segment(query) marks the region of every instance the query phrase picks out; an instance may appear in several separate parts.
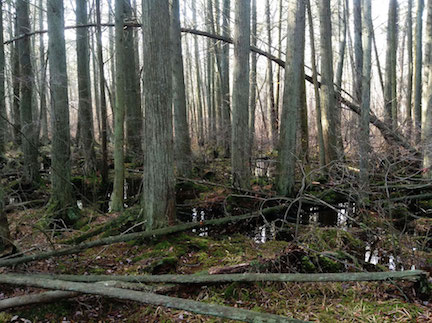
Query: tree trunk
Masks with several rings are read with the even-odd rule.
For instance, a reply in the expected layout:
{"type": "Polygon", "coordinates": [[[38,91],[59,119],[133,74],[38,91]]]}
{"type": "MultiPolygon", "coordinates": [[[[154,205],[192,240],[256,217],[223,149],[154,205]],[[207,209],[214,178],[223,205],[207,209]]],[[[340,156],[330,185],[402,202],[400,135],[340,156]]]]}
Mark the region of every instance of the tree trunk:
{"type": "Polygon", "coordinates": [[[353,0],[353,5],[354,27],[354,68],[353,91],[354,97],[357,102],[361,102],[362,90],[362,82],[363,60],[362,33],[362,6],[361,4],[362,0],[353,0]]]}
{"type": "Polygon", "coordinates": [[[333,78],[333,65],[332,42],[332,32],[331,19],[330,0],[323,0],[319,2],[320,30],[321,65],[321,99],[322,117],[323,133],[326,156],[326,164],[336,161],[338,158],[337,141],[335,115],[337,111],[333,78]]]}
{"type": "MultiPolygon", "coordinates": [[[[205,140],[204,117],[204,111],[202,95],[201,72],[201,68],[200,66],[201,62],[200,58],[198,42],[198,38],[194,36],[194,48],[195,60],[196,68],[195,66],[196,78],[196,83],[197,95],[196,99],[197,101],[196,109],[197,107],[198,127],[198,131],[197,135],[198,139],[198,144],[200,147],[204,146],[205,140]]],[[[192,1],[192,11],[194,28],[196,28],[197,23],[196,8],[196,1],[192,1]]]]}
{"type": "MultiPolygon", "coordinates": [[[[5,89],[5,59],[3,39],[3,11],[4,13],[3,6],[3,2],[4,1],[0,0],[0,59],[0,159],[3,159],[5,151],[5,146],[7,137],[7,122],[6,124],[7,118],[6,110],[5,89]]],[[[0,206],[0,216],[2,211],[0,206]]],[[[0,199],[0,205],[2,202],[0,199]]]]}
{"type": "MultiPolygon", "coordinates": [[[[20,81],[19,77],[20,73],[19,58],[19,42],[15,42],[11,44],[10,57],[10,61],[12,66],[11,70],[12,82],[12,97],[11,102],[12,110],[13,134],[14,142],[16,146],[21,146],[22,139],[21,136],[20,104],[20,81]]],[[[14,16],[10,14],[11,18],[10,22],[14,26],[11,30],[10,34],[11,38],[19,36],[17,17],[11,17],[14,16]]],[[[12,10],[12,5],[10,2],[9,10],[12,10]]]]}
{"type": "Polygon", "coordinates": [[[424,0],[417,0],[417,13],[415,29],[414,59],[414,105],[413,109],[414,123],[414,138],[416,144],[419,144],[421,139],[421,131],[422,119],[421,121],[422,113],[421,109],[422,91],[422,58],[423,54],[422,45],[422,32],[423,18],[422,20],[424,5],[424,0]]]}
{"type": "Polygon", "coordinates": [[[171,36],[173,51],[172,59],[173,83],[172,82],[173,92],[174,120],[175,132],[175,140],[174,144],[175,150],[175,157],[177,169],[177,174],[182,177],[189,177],[192,169],[191,166],[192,156],[187,113],[185,84],[184,77],[184,71],[181,38],[180,13],[179,0],[172,0],[171,11],[171,36]]]}
{"type": "MultiPolygon", "coordinates": [[[[143,117],[141,105],[141,96],[140,83],[138,76],[139,67],[137,65],[137,61],[139,61],[139,57],[136,57],[135,41],[134,32],[134,28],[124,28],[124,39],[123,48],[124,52],[127,56],[124,67],[122,70],[117,69],[117,73],[125,73],[124,79],[126,96],[125,97],[126,129],[126,148],[127,156],[139,162],[142,158],[142,137],[143,117]]],[[[128,21],[132,20],[133,14],[130,0],[123,0],[124,6],[123,21],[128,21]]]]}
{"type": "MultiPolygon", "coordinates": [[[[39,165],[37,159],[38,155],[37,128],[33,118],[34,103],[33,96],[33,90],[34,78],[31,60],[30,38],[26,37],[18,41],[19,62],[20,70],[20,112],[22,145],[22,149],[24,156],[24,180],[29,183],[36,185],[39,179],[39,165]]],[[[18,32],[19,35],[30,32],[29,9],[29,3],[25,0],[17,0],[16,5],[18,32]]]]}
{"type": "Polygon", "coordinates": [[[407,134],[407,138],[411,138],[412,128],[412,108],[413,86],[413,39],[412,14],[413,0],[408,0],[408,7],[406,27],[407,29],[407,40],[408,62],[408,82],[407,87],[406,110],[406,118],[407,134]]]}
{"type": "Polygon", "coordinates": [[[131,63],[128,58],[130,53],[126,49],[126,33],[124,25],[124,21],[126,17],[125,12],[127,5],[124,0],[115,0],[115,40],[116,54],[115,58],[116,62],[116,96],[115,111],[114,134],[114,184],[111,199],[111,210],[115,212],[123,210],[124,206],[124,179],[125,175],[124,162],[124,124],[127,100],[126,87],[126,73],[122,72],[127,69],[127,65],[131,63]]]}
{"type": "Polygon", "coordinates": [[[249,180],[250,172],[249,140],[248,121],[249,110],[248,106],[249,100],[249,72],[250,28],[250,0],[237,0],[235,6],[234,50],[233,90],[233,106],[232,111],[233,115],[232,136],[232,179],[234,187],[248,188],[250,184],[249,180]]]}
{"type": "Polygon", "coordinates": [[[101,15],[100,0],[96,0],[96,18],[97,22],[96,35],[96,40],[98,63],[98,68],[97,68],[99,75],[99,88],[96,87],[96,92],[98,93],[100,108],[101,129],[102,153],[102,165],[101,170],[102,184],[102,188],[107,194],[108,182],[108,149],[107,144],[108,138],[108,126],[107,109],[105,91],[105,84],[106,82],[104,72],[103,50],[102,45],[102,33],[100,24],[101,22],[101,15]]]}
{"type": "MultiPolygon", "coordinates": [[[[432,176],[432,61],[431,57],[425,57],[425,71],[428,77],[427,81],[427,85],[425,99],[425,110],[423,116],[424,118],[422,126],[422,140],[424,148],[423,160],[424,176],[431,180],[432,176]]],[[[432,1],[428,1],[427,6],[427,11],[428,15],[426,23],[426,48],[432,48],[432,1]]]]}
{"type": "Polygon", "coordinates": [[[143,0],[143,15],[144,57],[146,61],[143,72],[144,78],[145,118],[145,129],[144,174],[142,204],[146,230],[165,226],[175,222],[175,188],[172,122],[172,99],[171,95],[172,83],[172,73],[171,64],[165,64],[171,60],[171,55],[169,49],[171,45],[170,38],[170,27],[166,23],[169,19],[169,7],[168,0],[143,0]]]}
{"type": "MultiPolygon", "coordinates": [[[[257,54],[253,53],[251,55],[250,87],[249,109],[249,121],[250,155],[251,159],[253,154],[255,141],[255,116],[257,96],[257,54]]],[[[252,27],[251,36],[251,45],[257,47],[257,11],[256,0],[252,0],[252,14],[251,29],[252,27]]]]}
{"type": "MultiPolygon", "coordinates": [[[[225,43],[222,47],[221,66],[221,76],[222,98],[222,125],[223,125],[221,133],[222,138],[225,157],[230,156],[231,136],[232,129],[231,120],[231,111],[230,88],[230,70],[229,66],[230,58],[230,51],[229,44],[225,43]]],[[[230,15],[231,11],[230,0],[223,0],[222,25],[222,33],[224,37],[230,37],[230,15]]]]}
{"type": "Polygon", "coordinates": [[[63,1],[59,0],[48,0],[48,11],[47,9],[49,44],[48,48],[49,56],[51,103],[52,133],[52,189],[51,198],[52,210],[56,212],[55,216],[63,219],[66,223],[70,223],[76,220],[73,208],[74,203],[72,195],[70,155],[70,139],[69,116],[68,87],[68,80],[66,66],[66,54],[64,32],[64,12],[63,1]]]}
{"type": "Polygon", "coordinates": [[[322,169],[322,173],[325,174],[325,167],[326,163],[325,158],[325,149],[323,133],[322,120],[322,114],[320,98],[320,94],[318,80],[318,76],[316,60],[315,40],[313,22],[310,0],[306,0],[308,20],[309,24],[310,42],[311,49],[312,75],[314,90],[315,97],[316,117],[317,131],[319,151],[319,158],[320,168],[322,169]]]}
{"type": "Polygon", "coordinates": [[[284,84],[284,93],[282,111],[280,141],[278,160],[277,192],[282,196],[293,195],[294,191],[296,162],[297,158],[296,149],[296,139],[298,119],[303,105],[304,73],[305,30],[305,0],[290,0],[288,3],[288,25],[292,27],[288,29],[287,40],[287,50],[285,74],[285,80],[290,80],[284,84]]]}
{"type": "MultiPolygon", "coordinates": [[[[370,132],[369,128],[370,116],[370,98],[371,78],[372,42],[373,32],[371,10],[371,0],[364,0],[362,16],[363,34],[362,32],[363,42],[363,71],[362,88],[360,134],[359,140],[360,170],[360,192],[367,192],[369,181],[369,175],[370,145],[370,132]]],[[[364,198],[368,198],[366,194],[362,194],[364,198]]]]}
{"type": "MultiPolygon", "coordinates": [[[[277,149],[278,145],[279,129],[279,117],[276,108],[274,92],[273,79],[273,72],[272,61],[268,59],[267,64],[267,79],[268,91],[267,96],[269,105],[270,115],[270,119],[272,138],[272,144],[274,149],[277,149]]],[[[267,38],[268,52],[271,53],[272,51],[272,39],[270,11],[270,0],[266,0],[266,18],[267,38]]]]}
{"type": "MultiPolygon", "coordinates": [[[[96,164],[94,146],[94,138],[93,121],[92,104],[90,84],[90,74],[89,59],[90,55],[89,48],[89,43],[88,28],[78,28],[76,31],[77,62],[79,106],[78,108],[80,129],[80,142],[84,157],[84,173],[88,175],[93,174],[96,170],[96,164]]],[[[88,1],[84,0],[77,0],[76,5],[76,21],[77,25],[84,25],[88,23],[87,12],[87,7],[88,1]]]]}
{"type": "Polygon", "coordinates": [[[397,79],[396,69],[397,61],[397,15],[398,5],[397,0],[390,0],[388,17],[387,38],[386,61],[385,89],[384,93],[385,107],[385,122],[395,130],[398,124],[397,105],[397,83],[396,85],[397,79]]]}

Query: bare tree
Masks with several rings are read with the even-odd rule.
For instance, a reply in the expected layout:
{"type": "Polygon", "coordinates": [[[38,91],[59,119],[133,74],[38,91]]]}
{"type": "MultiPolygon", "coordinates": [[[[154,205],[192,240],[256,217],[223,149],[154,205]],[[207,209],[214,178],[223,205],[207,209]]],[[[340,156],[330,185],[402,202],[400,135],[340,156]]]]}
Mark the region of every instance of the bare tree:
{"type": "Polygon", "coordinates": [[[250,69],[249,64],[250,38],[250,0],[238,0],[235,4],[234,50],[233,85],[232,132],[232,149],[231,154],[233,186],[245,188],[249,187],[250,169],[249,144],[249,129],[248,125],[249,107],[249,73],[250,69]]]}
{"type": "Polygon", "coordinates": [[[144,57],[146,61],[143,72],[144,78],[145,122],[144,129],[145,133],[144,158],[144,171],[142,204],[145,226],[149,230],[175,222],[175,189],[172,122],[172,99],[171,95],[172,77],[171,64],[166,64],[171,61],[170,49],[171,45],[170,38],[170,26],[166,23],[169,19],[169,7],[168,0],[143,0],[143,17],[144,57]]]}
{"type": "Polygon", "coordinates": [[[287,51],[285,74],[285,80],[290,80],[284,83],[284,91],[282,111],[279,155],[278,153],[277,190],[280,195],[292,195],[294,192],[296,160],[297,160],[296,147],[297,120],[303,105],[304,80],[304,63],[305,41],[305,0],[290,0],[288,3],[288,23],[291,28],[288,28],[287,41],[287,51]]]}

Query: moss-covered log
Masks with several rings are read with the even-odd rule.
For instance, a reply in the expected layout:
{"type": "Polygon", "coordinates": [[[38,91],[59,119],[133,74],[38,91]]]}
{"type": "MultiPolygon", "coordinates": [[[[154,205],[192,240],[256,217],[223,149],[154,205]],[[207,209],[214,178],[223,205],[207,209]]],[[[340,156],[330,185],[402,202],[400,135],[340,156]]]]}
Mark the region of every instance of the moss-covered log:
{"type": "Polygon", "coordinates": [[[119,235],[105,238],[98,240],[83,243],[70,247],[41,253],[32,255],[27,255],[20,257],[0,260],[0,266],[10,266],[40,260],[67,255],[79,253],[80,251],[96,247],[140,239],[149,238],[171,234],[189,230],[196,228],[203,227],[220,225],[259,217],[261,214],[268,215],[283,210],[286,206],[282,205],[265,209],[260,212],[256,212],[238,216],[234,216],[194,223],[186,223],[174,226],[148,231],[119,235]]]}
{"type": "Polygon", "coordinates": [[[266,281],[279,282],[323,282],[376,281],[409,280],[420,280],[427,274],[423,271],[417,270],[407,271],[375,272],[339,273],[327,273],[305,274],[301,273],[287,274],[272,273],[266,274],[255,273],[210,275],[206,274],[194,275],[151,275],[129,276],[101,275],[42,275],[44,274],[31,275],[37,279],[56,279],[80,282],[115,281],[119,281],[141,283],[164,283],[187,284],[227,283],[236,282],[262,282],[266,281]]]}
{"type": "Polygon", "coordinates": [[[191,300],[155,294],[104,286],[100,284],[93,284],[70,282],[40,278],[36,279],[30,275],[21,275],[5,274],[0,276],[0,283],[7,284],[17,285],[76,292],[87,294],[100,295],[119,299],[136,301],[142,303],[158,306],[183,310],[199,314],[214,316],[223,318],[248,322],[303,322],[301,321],[292,319],[276,315],[254,312],[247,310],[213,304],[208,304],[191,300]]]}

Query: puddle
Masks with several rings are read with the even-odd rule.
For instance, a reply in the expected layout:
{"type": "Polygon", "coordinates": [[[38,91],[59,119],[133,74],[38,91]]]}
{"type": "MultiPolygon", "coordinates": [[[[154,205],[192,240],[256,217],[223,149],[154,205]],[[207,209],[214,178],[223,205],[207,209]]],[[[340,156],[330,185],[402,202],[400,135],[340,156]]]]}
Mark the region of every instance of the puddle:
{"type": "MultiPolygon", "coordinates": [[[[205,221],[205,213],[202,209],[200,212],[197,208],[193,208],[192,211],[192,222],[195,223],[205,221]]],[[[208,227],[202,227],[198,229],[192,229],[192,232],[195,233],[199,232],[198,233],[199,236],[204,237],[208,236],[209,231],[208,227]]]]}
{"type": "MultiPolygon", "coordinates": [[[[371,250],[371,243],[367,243],[365,251],[364,258],[365,263],[370,263],[368,264],[376,265],[380,264],[386,267],[391,271],[415,270],[417,266],[411,265],[408,269],[403,265],[404,261],[400,257],[386,251],[375,248],[375,249],[371,250]]],[[[412,248],[414,254],[417,248],[412,248]]]]}
{"type": "Polygon", "coordinates": [[[343,202],[345,203],[340,203],[335,206],[334,209],[326,207],[319,207],[315,206],[311,207],[307,210],[302,209],[301,212],[300,224],[315,224],[321,226],[327,226],[338,227],[344,230],[346,230],[351,227],[352,227],[353,223],[352,218],[354,218],[356,214],[356,208],[355,203],[349,202],[343,202]]]}

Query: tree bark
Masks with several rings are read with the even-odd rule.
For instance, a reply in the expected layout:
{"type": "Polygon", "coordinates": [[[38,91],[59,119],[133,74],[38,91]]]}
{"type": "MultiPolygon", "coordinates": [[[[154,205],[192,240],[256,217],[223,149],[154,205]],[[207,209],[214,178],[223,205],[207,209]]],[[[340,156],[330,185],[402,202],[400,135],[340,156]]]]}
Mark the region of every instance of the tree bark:
{"type": "Polygon", "coordinates": [[[172,124],[172,99],[171,95],[172,83],[172,73],[171,64],[167,64],[171,59],[170,52],[166,49],[171,47],[170,38],[170,27],[166,23],[169,19],[169,7],[168,0],[143,0],[143,17],[144,55],[146,61],[143,72],[144,78],[145,120],[145,131],[144,172],[142,204],[146,230],[162,227],[175,222],[175,197],[174,156],[172,124]]]}
{"type": "MultiPolygon", "coordinates": [[[[84,173],[88,175],[93,174],[96,170],[96,160],[94,148],[94,136],[93,123],[92,102],[90,84],[90,74],[89,59],[90,55],[89,48],[89,41],[88,30],[85,28],[78,28],[76,31],[77,65],[79,105],[78,109],[80,129],[80,143],[81,149],[84,155],[84,173]]],[[[76,5],[76,19],[77,25],[84,25],[88,23],[87,7],[88,1],[84,0],[77,0],[76,5]]]]}
{"type": "MultiPolygon", "coordinates": [[[[20,74],[20,98],[19,102],[20,106],[21,140],[22,149],[24,156],[24,181],[37,185],[39,178],[39,165],[37,160],[38,154],[37,127],[33,117],[34,104],[33,95],[34,78],[31,60],[30,38],[26,37],[18,41],[18,50],[20,74]]],[[[29,9],[28,1],[24,0],[17,0],[16,5],[18,33],[19,35],[30,32],[29,9]]]]}
{"type": "Polygon", "coordinates": [[[280,142],[278,157],[277,182],[277,193],[284,196],[288,195],[291,196],[294,192],[296,162],[297,160],[296,145],[297,129],[298,119],[303,105],[304,71],[305,31],[305,0],[290,0],[288,3],[288,24],[292,27],[288,29],[287,40],[287,51],[285,73],[285,80],[290,80],[284,83],[284,92],[282,110],[280,142]]]}
{"type": "Polygon", "coordinates": [[[250,171],[249,140],[248,121],[249,109],[248,105],[249,101],[249,73],[250,69],[249,62],[250,38],[250,0],[238,0],[235,4],[234,52],[233,84],[232,133],[232,150],[231,154],[232,172],[232,179],[234,187],[248,188],[250,185],[250,171]]]}
{"type": "Polygon", "coordinates": [[[408,0],[408,7],[406,27],[407,29],[407,40],[408,62],[408,77],[407,75],[408,81],[407,87],[406,110],[406,122],[407,130],[406,134],[407,138],[411,138],[412,128],[412,108],[413,86],[413,73],[414,75],[413,66],[413,27],[412,14],[413,0],[408,0]]]}
{"type": "Polygon", "coordinates": [[[48,11],[47,9],[49,44],[48,48],[49,56],[50,78],[51,104],[52,134],[52,149],[51,154],[52,158],[52,183],[51,204],[55,217],[63,219],[66,223],[70,223],[76,220],[76,215],[73,209],[74,203],[72,195],[70,155],[70,138],[69,115],[68,86],[68,81],[66,63],[66,54],[64,32],[64,12],[63,1],[57,0],[48,0],[48,11]]]}
{"type": "MultiPolygon", "coordinates": [[[[253,154],[255,141],[255,116],[257,96],[257,54],[253,53],[251,55],[250,87],[249,108],[249,131],[250,145],[249,143],[250,152],[249,152],[251,159],[253,154]]],[[[251,29],[252,27],[251,36],[251,45],[255,47],[257,46],[257,11],[256,0],[252,0],[252,14],[251,29]]]]}
{"type": "Polygon", "coordinates": [[[388,17],[387,36],[386,63],[385,86],[384,90],[385,110],[385,122],[392,127],[393,131],[397,128],[398,124],[397,101],[397,76],[396,72],[397,58],[397,17],[398,5],[397,0],[390,0],[388,17]]]}
{"type": "Polygon", "coordinates": [[[173,82],[172,84],[173,90],[174,122],[175,132],[175,140],[174,142],[177,171],[178,176],[186,177],[190,176],[192,168],[191,167],[192,156],[186,102],[186,94],[184,76],[184,71],[181,38],[180,13],[179,0],[172,0],[171,9],[171,38],[173,50],[172,60],[173,82]]]}
{"type": "MultiPolygon", "coordinates": [[[[424,67],[428,78],[425,96],[425,104],[423,117],[422,132],[422,136],[421,134],[424,149],[423,158],[423,162],[424,176],[430,180],[432,177],[432,60],[429,56],[429,58],[425,58],[425,62],[424,67]]],[[[432,1],[428,1],[427,6],[427,11],[428,15],[427,24],[426,30],[427,30],[425,39],[426,43],[426,48],[432,48],[432,1]]]]}
{"type": "Polygon", "coordinates": [[[7,134],[6,130],[7,130],[6,124],[7,118],[6,110],[5,89],[5,61],[4,46],[3,33],[4,35],[3,28],[3,13],[4,11],[3,6],[3,2],[4,1],[0,0],[0,58],[0,159],[3,159],[5,151],[6,138],[7,134]]]}
{"type": "Polygon", "coordinates": [[[125,15],[125,6],[127,5],[124,0],[115,0],[115,22],[116,72],[116,92],[114,132],[114,184],[111,199],[111,210],[115,212],[123,210],[124,206],[124,180],[125,176],[124,163],[124,127],[126,106],[127,102],[126,85],[126,75],[123,71],[127,70],[127,65],[131,63],[128,58],[129,53],[126,50],[126,34],[124,25],[125,15]]]}
{"type": "MultiPolygon", "coordinates": [[[[268,59],[267,64],[267,79],[268,91],[267,95],[270,113],[270,121],[272,137],[272,141],[273,149],[277,149],[278,145],[279,135],[279,117],[277,112],[274,93],[273,78],[273,70],[272,61],[268,59]]],[[[266,18],[267,38],[268,52],[271,53],[272,49],[272,39],[270,11],[270,0],[266,0],[266,18]]]]}
{"type": "MultiPolygon", "coordinates": [[[[225,43],[222,47],[221,64],[221,76],[222,98],[222,125],[223,125],[221,133],[222,138],[225,157],[229,157],[230,155],[232,125],[231,124],[231,110],[230,87],[230,68],[229,64],[230,60],[230,51],[229,44],[225,43]]],[[[222,19],[222,33],[223,37],[228,38],[230,37],[230,17],[231,9],[230,0],[223,0],[222,19]]]]}
{"type": "MultiPolygon", "coordinates": [[[[41,66],[40,76],[39,80],[40,84],[40,94],[39,92],[40,100],[40,105],[41,139],[42,143],[47,143],[49,139],[48,136],[48,119],[47,115],[46,82],[46,78],[47,62],[45,56],[45,52],[44,35],[40,33],[39,40],[39,58],[41,66]]],[[[39,28],[42,30],[44,26],[44,17],[43,0],[39,0],[39,28]]]]}
{"type": "Polygon", "coordinates": [[[423,18],[422,20],[424,5],[424,0],[417,0],[417,8],[415,30],[414,58],[414,105],[413,109],[414,123],[414,139],[416,144],[419,144],[421,140],[421,131],[422,119],[421,121],[422,113],[421,109],[422,91],[422,70],[423,52],[422,48],[423,18]]]}
{"type": "MultiPolygon", "coordinates": [[[[363,69],[361,109],[359,146],[360,162],[360,192],[367,192],[369,184],[369,164],[371,147],[370,146],[370,131],[369,127],[370,117],[370,98],[371,76],[371,61],[373,29],[372,25],[371,4],[371,0],[364,0],[363,6],[362,19],[363,31],[362,35],[363,39],[363,69]]],[[[363,197],[367,198],[367,193],[362,193],[363,197]]]]}
{"type": "Polygon", "coordinates": [[[338,157],[337,141],[335,116],[337,112],[336,109],[336,104],[333,77],[333,65],[332,42],[332,32],[331,19],[330,0],[323,0],[319,2],[320,28],[321,65],[321,99],[322,117],[323,133],[326,156],[326,164],[336,161],[338,157]]]}

